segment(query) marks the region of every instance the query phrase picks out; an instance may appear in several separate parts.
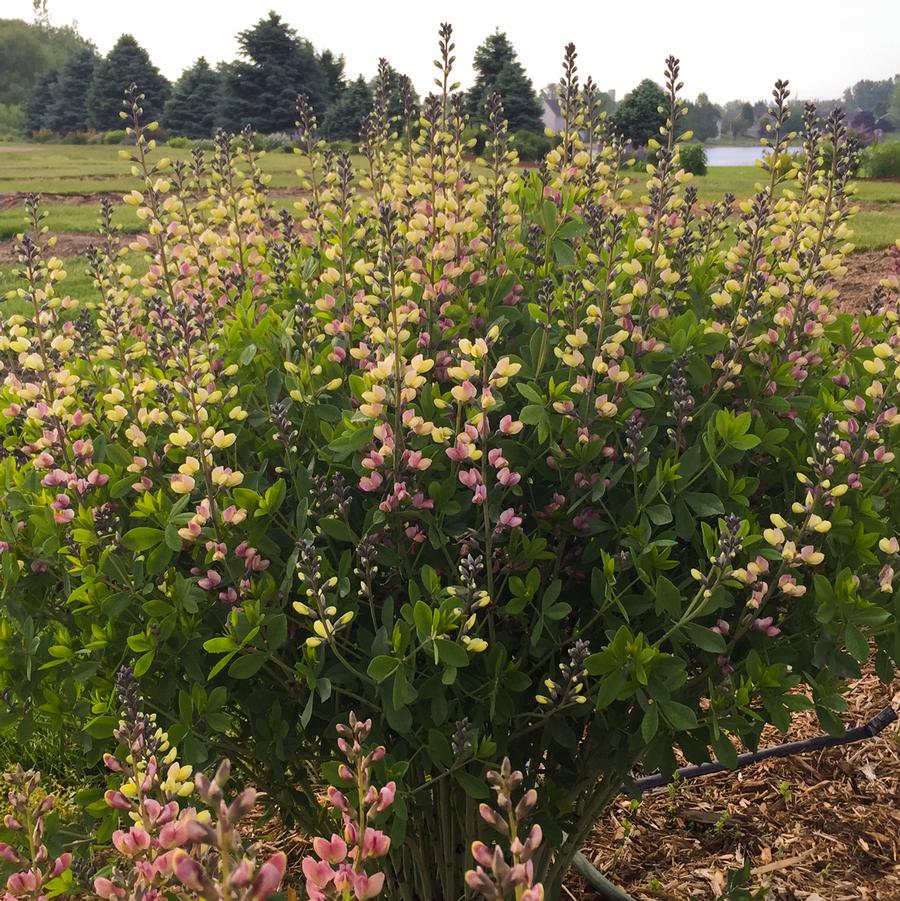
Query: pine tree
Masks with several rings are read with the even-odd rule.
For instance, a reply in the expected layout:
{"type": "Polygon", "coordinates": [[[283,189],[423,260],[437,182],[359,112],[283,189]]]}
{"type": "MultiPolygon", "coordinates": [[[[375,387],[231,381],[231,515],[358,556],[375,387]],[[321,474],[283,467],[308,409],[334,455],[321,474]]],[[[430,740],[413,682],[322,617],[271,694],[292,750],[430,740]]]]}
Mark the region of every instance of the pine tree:
{"type": "Polygon", "coordinates": [[[91,126],[99,130],[110,130],[122,128],[120,114],[124,92],[131,83],[135,83],[145,96],[143,103],[146,121],[159,119],[170,90],[169,83],[151,61],[148,54],[131,35],[125,34],[120,37],[107,56],[96,65],[87,98],[88,119],[91,126]]]}
{"type": "Polygon", "coordinates": [[[666,123],[666,113],[658,111],[660,107],[665,107],[667,99],[661,87],[650,79],[643,79],[632,92],[628,94],[618,106],[613,117],[615,128],[636,145],[646,145],[651,138],[660,139],[660,127],[666,123]]]}
{"type": "Polygon", "coordinates": [[[345,61],[343,56],[337,56],[330,50],[324,49],[319,56],[318,60],[325,82],[327,90],[326,104],[330,107],[339,97],[346,87],[345,70],[345,61]]]}
{"type": "Polygon", "coordinates": [[[32,90],[24,108],[25,117],[23,126],[26,134],[33,134],[41,130],[50,128],[50,112],[52,108],[59,74],[58,70],[53,69],[43,73],[38,79],[32,90]]]}
{"type": "Polygon", "coordinates": [[[223,77],[220,112],[225,127],[234,131],[249,123],[260,133],[290,131],[294,127],[296,98],[299,93],[305,93],[321,120],[329,103],[329,77],[333,77],[333,71],[327,76],[310,42],[301,38],[273,11],[268,16],[238,35],[241,59],[222,67],[223,77]]]}
{"type": "Polygon", "coordinates": [[[216,126],[216,116],[221,78],[218,72],[211,68],[204,57],[200,57],[192,66],[184,71],[173,87],[171,94],[164,108],[162,120],[165,127],[173,133],[191,138],[207,138],[211,136],[216,126]]]}
{"type": "Polygon", "coordinates": [[[511,43],[505,33],[496,30],[477,48],[473,63],[477,78],[467,97],[470,117],[477,122],[486,122],[485,104],[492,93],[498,93],[502,99],[505,116],[511,131],[523,130],[543,131],[542,108],[531,81],[526,74],[511,43]]]}
{"type": "Polygon", "coordinates": [[[679,129],[684,131],[691,130],[695,139],[702,142],[717,137],[719,131],[718,123],[722,115],[721,110],[709,101],[708,95],[701,93],[698,97],[696,102],[687,104],[688,111],[679,129]]]}
{"type": "Polygon", "coordinates": [[[334,104],[328,109],[323,122],[323,134],[329,140],[355,140],[359,138],[363,120],[373,109],[373,92],[361,74],[357,79],[346,86],[334,104]]]}
{"type": "Polygon", "coordinates": [[[93,49],[84,49],[73,54],[59,70],[56,82],[48,109],[47,126],[57,133],[66,134],[76,131],[85,131],[88,127],[88,112],[85,86],[91,84],[98,58],[93,49]]]}

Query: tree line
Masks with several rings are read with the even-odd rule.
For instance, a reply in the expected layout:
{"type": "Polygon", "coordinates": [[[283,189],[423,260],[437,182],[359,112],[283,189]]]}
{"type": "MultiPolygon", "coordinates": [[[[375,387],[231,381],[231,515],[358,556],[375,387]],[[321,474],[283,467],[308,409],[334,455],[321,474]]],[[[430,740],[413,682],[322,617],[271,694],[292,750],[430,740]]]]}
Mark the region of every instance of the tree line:
{"type": "MultiPolygon", "coordinates": [[[[330,140],[355,140],[374,105],[373,80],[347,78],[344,57],[328,49],[318,50],[273,12],[238,34],[239,58],[213,66],[201,56],[171,84],[132,35],[123,34],[105,57],[72,27],[51,27],[44,3],[35,4],[44,10],[35,23],[0,19],[0,139],[7,120],[27,134],[50,133],[62,135],[90,131],[103,132],[119,129],[122,90],[134,81],[146,95],[145,110],[171,134],[208,139],[219,127],[233,132],[248,124],[264,134],[294,131],[296,94],[307,94],[324,136],[330,140]]],[[[551,121],[557,87],[551,84],[537,93],[507,35],[497,29],[476,49],[473,64],[476,79],[465,95],[472,122],[484,122],[486,98],[492,93],[499,93],[512,132],[543,132],[545,111],[551,121]]],[[[764,132],[768,103],[735,100],[718,107],[703,93],[688,106],[684,126],[703,142],[721,134],[747,138],[764,132]]],[[[842,100],[824,101],[821,107],[829,109],[841,102],[851,111],[851,123],[862,129],[900,127],[900,76],[880,81],[862,80],[846,91],[842,100]]],[[[638,145],[658,135],[666,96],[655,80],[644,79],[617,105],[610,94],[603,95],[603,106],[613,118],[616,129],[638,145]]],[[[387,64],[384,70],[391,88],[389,114],[400,115],[404,101],[418,109],[419,101],[410,79],[387,64]]],[[[792,127],[800,128],[801,102],[790,107],[792,127]]]]}

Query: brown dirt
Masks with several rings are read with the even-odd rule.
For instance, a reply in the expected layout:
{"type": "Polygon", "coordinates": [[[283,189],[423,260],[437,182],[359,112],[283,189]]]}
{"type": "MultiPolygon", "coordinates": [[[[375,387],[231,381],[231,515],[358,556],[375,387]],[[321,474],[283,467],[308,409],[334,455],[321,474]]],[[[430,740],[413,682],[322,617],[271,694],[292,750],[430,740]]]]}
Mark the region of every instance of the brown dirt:
{"type": "MultiPolygon", "coordinates": [[[[84,255],[88,247],[99,242],[100,236],[95,233],[62,233],[57,236],[57,241],[51,252],[56,257],[63,258],[84,255]]],[[[9,263],[16,261],[16,253],[15,248],[17,243],[13,238],[5,241],[0,241],[0,264],[9,263]]]]}
{"type": "MultiPolygon", "coordinates": [[[[121,203],[123,192],[100,192],[50,193],[41,192],[40,196],[43,204],[91,204],[99,207],[101,199],[106,198],[115,204],[121,203]]],[[[29,192],[0,193],[0,210],[12,209],[24,206],[29,192]]]]}
{"type": "Polygon", "coordinates": [[[886,250],[856,251],[847,257],[848,272],[839,282],[840,297],[838,307],[844,311],[858,312],[870,301],[879,281],[891,274],[892,261],[890,251],[886,250]]]}
{"type": "MultiPolygon", "coordinates": [[[[712,899],[723,889],[725,872],[751,859],[754,886],[769,886],[771,901],[842,901],[852,899],[900,899],[900,728],[896,722],[879,736],[861,743],[781,760],[766,761],[735,773],[725,773],[682,783],[678,788],[645,795],[637,810],[630,810],[628,799],[620,799],[598,823],[584,854],[612,881],[636,899],[712,899]]],[[[900,679],[887,687],[869,672],[853,685],[849,698],[850,709],[844,718],[848,726],[863,723],[889,703],[900,706],[900,679]]],[[[822,733],[813,713],[800,714],[786,739],[771,730],[764,735],[761,747],[822,733]]],[[[598,897],[575,878],[568,886],[576,898],[587,901],[598,897]]]]}

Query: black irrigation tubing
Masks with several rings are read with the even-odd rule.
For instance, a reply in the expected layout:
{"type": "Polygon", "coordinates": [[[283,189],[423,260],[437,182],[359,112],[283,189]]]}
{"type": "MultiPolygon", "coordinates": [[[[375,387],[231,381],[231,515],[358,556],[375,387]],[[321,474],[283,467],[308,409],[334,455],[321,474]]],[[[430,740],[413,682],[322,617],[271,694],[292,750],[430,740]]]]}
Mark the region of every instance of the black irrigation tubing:
{"type": "MultiPolygon", "coordinates": [[[[899,718],[892,706],[887,706],[866,723],[847,731],[841,736],[820,735],[809,739],[787,743],[739,755],[736,767],[729,767],[718,761],[677,769],[675,779],[687,780],[715,773],[740,769],[770,758],[782,758],[844,745],[866,740],[877,735],[899,718]]],[[[579,852],[574,858],[573,867],[601,897],[610,901],[635,901],[629,895],[611,883],[579,852]]],[[[629,785],[623,785],[620,792],[634,797],[665,786],[674,780],[661,774],[657,774],[635,780],[629,785]]]]}

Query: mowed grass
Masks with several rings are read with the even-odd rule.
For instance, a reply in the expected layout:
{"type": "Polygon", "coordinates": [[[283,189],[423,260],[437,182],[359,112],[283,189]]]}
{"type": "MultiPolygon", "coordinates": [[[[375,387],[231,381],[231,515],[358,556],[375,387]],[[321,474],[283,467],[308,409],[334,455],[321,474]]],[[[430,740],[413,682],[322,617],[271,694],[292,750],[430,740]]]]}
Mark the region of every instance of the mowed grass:
{"type": "MultiPolygon", "coordinates": [[[[46,144],[14,145],[0,145],[0,195],[30,192],[72,195],[83,195],[101,192],[125,192],[137,187],[137,181],[131,174],[132,163],[119,157],[119,150],[127,149],[117,145],[52,145],[46,144]]],[[[260,169],[272,175],[270,189],[291,189],[298,187],[297,169],[303,167],[300,157],[295,153],[271,152],[260,157],[260,169]]],[[[151,158],[190,159],[190,150],[160,145],[151,158]]],[[[363,157],[355,156],[354,162],[358,169],[362,169],[363,157]]]]}
{"type": "MultiPolygon", "coordinates": [[[[98,231],[99,193],[122,194],[140,185],[130,173],[131,163],[118,157],[120,147],[115,145],[36,145],[0,145],[0,241],[11,239],[25,228],[23,205],[3,204],[3,196],[33,191],[46,194],[71,195],[66,201],[49,198],[45,223],[52,233],[92,233],[98,231]]],[[[863,209],[853,221],[854,242],[859,249],[878,249],[891,246],[900,235],[900,181],[859,179],[857,197],[863,209]]],[[[749,197],[766,178],[766,174],[757,167],[711,167],[706,175],[694,178],[700,200],[706,202],[720,199],[729,191],[739,199],[749,197]]],[[[261,168],[272,175],[271,188],[275,204],[291,209],[295,198],[283,195],[300,187],[296,172],[302,161],[294,153],[272,152],[261,157],[261,168]]],[[[83,258],[66,258],[68,277],[65,283],[66,291],[76,297],[88,296],[92,289],[83,258]]],[[[114,223],[126,234],[140,232],[144,226],[136,217],[134,208],[118,205],[114,215],[114,223]]],[[[11,264],[0,265],[0,299],[14,286],[11,264]]],[[[187,160],[191,152],[187,150],[160,146],[156,155],[187,160]]],[[[642,194],[643,172],[632,173],[640,181],[631,187],[636,201],[642,194]]],[[[359,156],[353,160],[357,168],[361,170],[364,160],[359,156]]]]}

